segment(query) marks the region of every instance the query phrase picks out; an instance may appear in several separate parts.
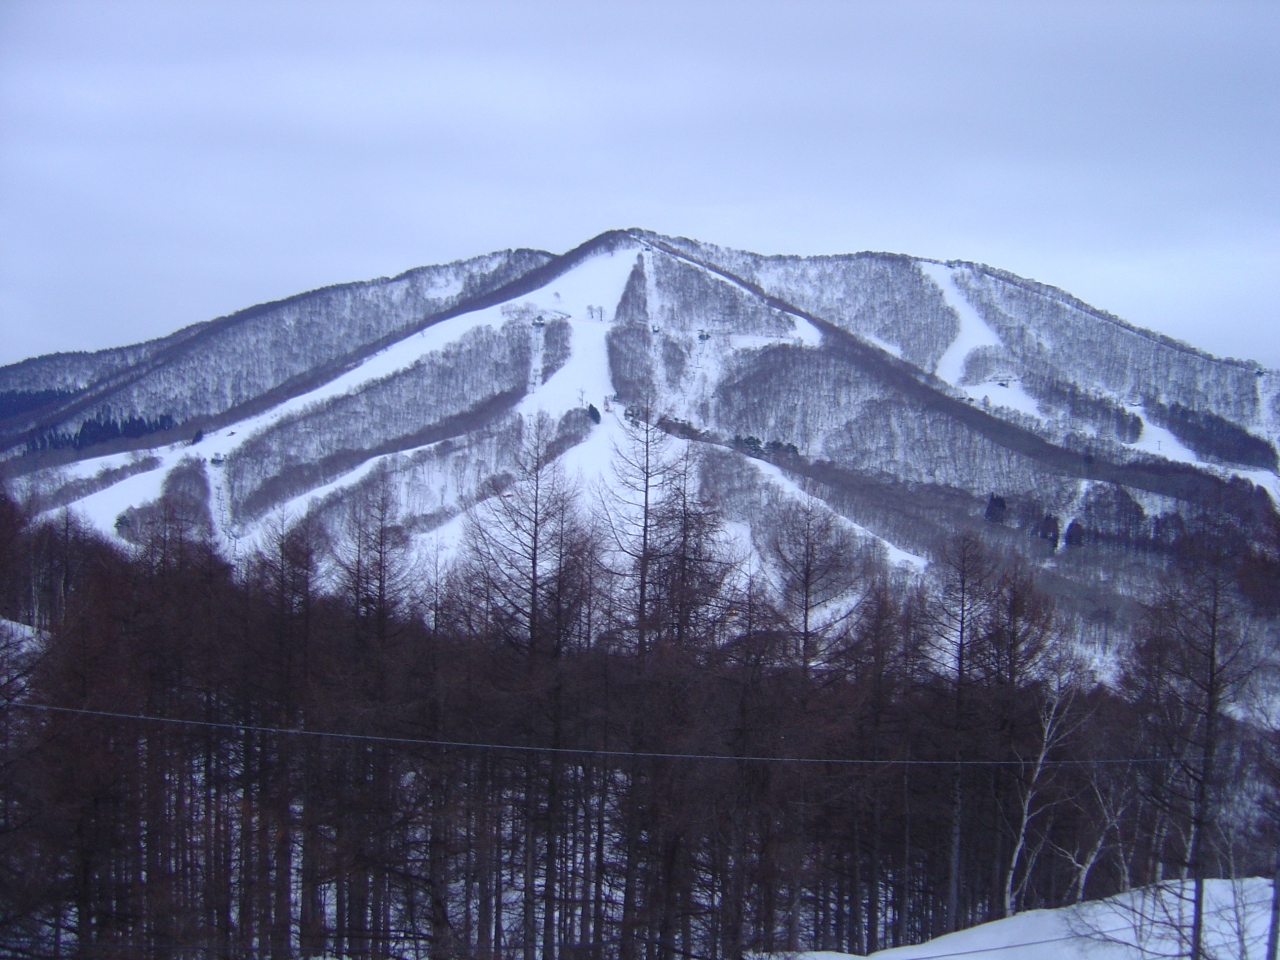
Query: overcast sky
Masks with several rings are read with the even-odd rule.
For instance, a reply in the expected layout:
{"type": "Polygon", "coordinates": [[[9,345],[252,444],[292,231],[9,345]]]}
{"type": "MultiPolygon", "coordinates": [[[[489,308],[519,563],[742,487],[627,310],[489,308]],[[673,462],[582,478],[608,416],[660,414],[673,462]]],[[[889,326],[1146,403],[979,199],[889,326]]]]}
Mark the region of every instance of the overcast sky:
{"type": "Polygon", "coordinates": [[[51,350],[88,349],[131,342],[301,290],[520,245],[562,251],[607,228],[637,226],[765,252],[818,253],[883,250],[987,262],[1063,288],[1132,322],[1164,331],[1216,353],[1280,363],[1280,3],[691,2],[393,3],[192,2],[133,3],[0,0],[0,364],[51,350]]]}

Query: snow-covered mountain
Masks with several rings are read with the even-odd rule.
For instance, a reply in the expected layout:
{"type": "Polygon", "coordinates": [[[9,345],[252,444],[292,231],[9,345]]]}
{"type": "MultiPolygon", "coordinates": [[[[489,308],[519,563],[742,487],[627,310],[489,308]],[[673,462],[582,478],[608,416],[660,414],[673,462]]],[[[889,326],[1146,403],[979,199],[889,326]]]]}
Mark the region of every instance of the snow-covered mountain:
{"type": "Polygon", "coordinates": [[[1141,553],[1168,541],[1187,513],[1209,502],[1248,525],[1279,500],[1280,373],[1252,362],[1215,357],[1092,308],[1060,290],[982,265],[876,253],[816,257],[764,256],[636,230],[608,232],[561,256],[520,249],[300,295],[179,331],[161,340],[89,354],[55,354],[0,368],[0,457],[12,485],[46,511],[69,505],[113,535],[129,536],[130,516],[167,490],[183,490],[206,505],[212,533],[228,543],[254,537],[267,521],[312,510],[333,515],[347,495],[375,474],[393,479],[404,523],[419,537],[457,529],[457,517],[500,486],[530,416],[542,409],[558,422],[565,468],[589,482],[606,477],[626,410],[646,405],[673,436],[708,452],[703,479],[731,518],[750,525],[769,501],[807,486],[897,559],[925,557],[944,532],[970,525],[994,541],[1021,546],[1074,580],[1092,577],[1090,557],[1141,553]]]}

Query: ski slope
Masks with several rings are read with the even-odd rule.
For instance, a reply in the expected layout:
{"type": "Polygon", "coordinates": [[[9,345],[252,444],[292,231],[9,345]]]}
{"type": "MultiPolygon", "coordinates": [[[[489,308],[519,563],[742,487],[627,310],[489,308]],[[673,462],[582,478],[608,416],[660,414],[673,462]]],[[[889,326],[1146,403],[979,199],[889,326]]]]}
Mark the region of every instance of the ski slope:
{"type": "Polygon", "coordinates": [[[947,303],[957,315],[960,321],[959,332],[937,363],[935,375],[966,395],[969,399],[1011,409],[1035,417],[1041,417],[1037,403],[1015,380],[1002,380],[988,383],[968,384],[964,382],[965,361],[972,352],[982,347],[998,347],[1003,345],[998,335],[973,307],[954,283],[954,269],[943,264],[922,262],[920,266],[923,272],[932,279],[942,292],[947,303]]]}

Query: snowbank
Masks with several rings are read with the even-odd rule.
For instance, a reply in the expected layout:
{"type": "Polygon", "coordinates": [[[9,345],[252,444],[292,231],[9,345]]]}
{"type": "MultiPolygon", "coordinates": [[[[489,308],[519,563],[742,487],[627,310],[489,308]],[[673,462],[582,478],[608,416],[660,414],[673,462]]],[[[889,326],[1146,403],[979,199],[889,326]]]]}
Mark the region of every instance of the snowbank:
{"type": "MultiPolygon", "coordinates": [[[[933,939],[925,943],[880,951],[872,955],[880,960],[923,960],[957,957],[976,960],[1146,960],[1187,956],[1192,914],[1192,884],[1176,882],[1074,907],[1031,911],[933,939]]],[[[1207,960],[1262,960],[1266,949],[1271,896],[1271,881],[1253,878],[1235,881],[1215,880],[1207,882],[1205,954],[1207,960]]],[[[809,952],[798,955],[806,960],[835,960],[849,955],[832,952],[809,952]]]]}

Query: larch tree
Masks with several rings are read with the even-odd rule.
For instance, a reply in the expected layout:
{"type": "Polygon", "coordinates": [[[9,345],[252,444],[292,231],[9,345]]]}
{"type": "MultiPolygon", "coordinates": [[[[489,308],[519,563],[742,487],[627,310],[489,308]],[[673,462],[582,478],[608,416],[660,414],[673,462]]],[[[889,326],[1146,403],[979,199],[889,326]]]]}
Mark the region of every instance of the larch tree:
{"type": "Polygon", "coordinates": [[[855,541],[846,524],[823,503],[806,492],[797,500],[783,505],[776,525],[768,541],[768,554],[776,569],[783,610],[788,614],[796,640],[796,658],[806,679],[811,674],[819,658],[825,654],[834,634],[847,619],[853,608],[851,603],[841,609],[831,609],[856,590],[861,580],[855,541]]]}
{"type": "Polygon", "coordinates": [[[637,652],[642,658],[647,654],[651,631],[651,582],[657,536],[656,527],[658,506],[666,479],[675,462],[669,436],[661,429],[651,400],[647,400],[624,418],[624,442],[615,446],[610,468],[616,483],[598,491],[599,510],[607,536],[607,551],[621,558],[621,568],[612,572],[627,585],[629,615],[635,635],[637,652]]]}
{"type": "Polygon", "coordinates": [[[949,676],[952,707],[951,730],[954,746],[950,817],[950,836],[944,921],[945,932],[956,930],[959,920],[959,904],[964,803],[964,748],[968,723],[968,695],[971,678],[973,648],[992,603],[992,590],[996,569],[995,562],[978,536],[968,530],[947,540],[939,551],[940,594],[933,610],[939,672],[949,676]]]}
{"type": "Polygon", "coordinates": [[[1204,958],[1205,916],[1205,883],[1214,868],[1214,838],[1223,796],[1222,750],[1231,715],[1261,663],[1263,635],[1237,589],[1236,565],[1241,554],[1238,543],[1211,520],[1205,520],[1179,544],[1179,554],[1147,607],[1137,643],[1124,665],[1123,684],[1139,706],[1145,725],[1156,734],[1160,758],[1167,761],[1169,774],[1157,782],[1162,789],[1154,799],[1181,829],[1183,840],[1179,867],[1192,881],[1192,926],[1187,944],[1192,960],[1204,958]]]}

